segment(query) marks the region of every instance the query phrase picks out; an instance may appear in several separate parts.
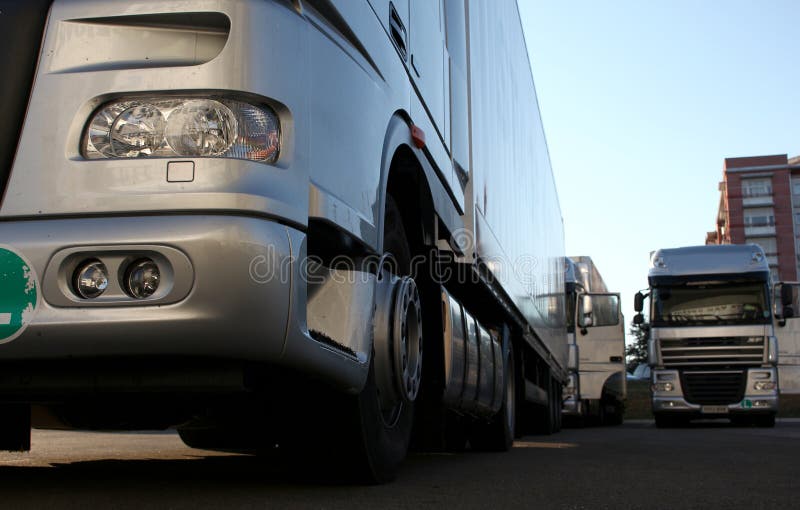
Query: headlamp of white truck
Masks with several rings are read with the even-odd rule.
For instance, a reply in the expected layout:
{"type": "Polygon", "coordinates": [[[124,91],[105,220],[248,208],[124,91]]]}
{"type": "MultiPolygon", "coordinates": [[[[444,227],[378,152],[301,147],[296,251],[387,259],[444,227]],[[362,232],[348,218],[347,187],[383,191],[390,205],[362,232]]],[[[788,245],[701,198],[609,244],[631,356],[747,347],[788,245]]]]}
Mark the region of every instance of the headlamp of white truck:
{"type": "Polygon", "coordinates": [[[90,121],[82,142],[82,154],[89,159],[158,157],[218,157],[243,159],[274,164],[280,153],[280,129],[278,117],[270,108],[228,99],[144,97],[117,100],[101,107],[90,121]]]}

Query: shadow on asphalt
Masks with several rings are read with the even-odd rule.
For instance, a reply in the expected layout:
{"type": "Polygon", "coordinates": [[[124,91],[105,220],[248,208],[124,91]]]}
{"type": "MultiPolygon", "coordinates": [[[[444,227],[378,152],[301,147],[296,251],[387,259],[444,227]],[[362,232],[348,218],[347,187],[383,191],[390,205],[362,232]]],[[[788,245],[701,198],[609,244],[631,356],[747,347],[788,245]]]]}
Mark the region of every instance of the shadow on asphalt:
{"type": "MultiPolygon", "coordinates": [[[[199,488],[236,489],[274,487],[295,487],[299,488],[365,486],[362,481],[356,480],[343,469],[319,467],[312,459],[287,460],[280,458],[265,458],[247,455],[207,456],[198,450],[196,456],[177,459],[142,458],[138,459],[105,459],[68,462],[54,462],[47,466],[0,466],[0,491],[7,492],[35,491],[39,488],[74,490],[111,490],[145,488],[151,489],[159,485],[169,486],[170,493],[184,488],[195,491],[199,488]]],[[[411,453],[398,474],[400,479],[417,465],[425,469],[441,470],[473,463],[479,465],[489,456],[504,455],[500,453],[466,452],[456,454],[442,453],[411,453]]]]}

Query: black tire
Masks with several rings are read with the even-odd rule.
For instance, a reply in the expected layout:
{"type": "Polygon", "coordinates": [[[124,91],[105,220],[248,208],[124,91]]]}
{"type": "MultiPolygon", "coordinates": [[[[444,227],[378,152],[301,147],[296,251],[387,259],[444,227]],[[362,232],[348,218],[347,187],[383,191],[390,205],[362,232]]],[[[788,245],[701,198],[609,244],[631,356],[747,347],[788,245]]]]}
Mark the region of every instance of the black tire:
{"type": "Polygon", "coordinates": [[[624,415],[624,403],[616,398],[606,394],[601,400],[601,407],[604,411],[602,425],[607,426],[618,426],[623,423],[624,415]]]}
{"type": "Polygon", "coordinates": [[[505,370],[504,379],[503,403],[497,414],[488,422],[476,422],[470,436],[470,444],[474,450],[503,452],[511,449],[515,437],[516,417],[516,373],[513,354],[510,348],[506,360],[507,371],[505,370]]]}
{"type": "MultiPolygon", "coordinates": [[[[355,446],[349,458],[357,481],[369,483],[385,483],[394,479],[398,468],[407,455],[414,421],[414,403],[400,403],[391,410],[381,409],[373,364],[370,368],[366,385],[359,395],[353,399],[352,406],[349,411],[354,417],[353,429],[355,446]]],[[[384,252],[392,255],[392,270],[397,273],[406,275],[410,273],[411,253],[399,208],[391,196],[387,196],[386,211],[384,226],[384,252]]]]}

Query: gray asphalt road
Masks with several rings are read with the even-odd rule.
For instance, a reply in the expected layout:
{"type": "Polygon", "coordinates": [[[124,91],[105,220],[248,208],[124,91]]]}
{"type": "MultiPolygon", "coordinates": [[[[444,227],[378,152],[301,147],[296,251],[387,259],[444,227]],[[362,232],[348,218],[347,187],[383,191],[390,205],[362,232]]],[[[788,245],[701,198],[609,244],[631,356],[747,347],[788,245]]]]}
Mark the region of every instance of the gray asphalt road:
{"type": "Polygon", "coordinates": [[[737,428],[717,423],[676,430],[658,430],[650,422],[630,423],[617,428],[567,430],[550,437],[529,437],[517,442],[512,452],[504,454],[417,454],[410,457],[396,482],[382,486],[368,487],[337,485],[299,471],[262,463],[252,457],[213,453],[185,448],[177,436],[170,433],[122,434],[34,431],[32,453],[23,454],[0,453],[0,508],[354,508],[561,508],[565,509],[640,508],[797,508],[800,503],[799,467],[800,463],[800,421],[780,421],[775,429],[737,428]]]}

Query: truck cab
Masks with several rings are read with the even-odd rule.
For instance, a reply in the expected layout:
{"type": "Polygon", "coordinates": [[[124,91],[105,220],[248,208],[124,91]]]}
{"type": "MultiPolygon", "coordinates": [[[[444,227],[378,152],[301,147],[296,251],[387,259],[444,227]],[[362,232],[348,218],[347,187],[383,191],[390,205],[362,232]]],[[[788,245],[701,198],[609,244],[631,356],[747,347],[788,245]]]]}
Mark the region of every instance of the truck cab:
{"type": "Polygon", "coordinates": [[[591,423],[603,425],[622,423],[626,396],[626,384],[624,360],[625,341],[624,320],[620,312],[619,294],[609,293],[605,283],[590,257],[572,257],[566,259],[565,284],[568,307],[568,326],[569,364],[570,374],[565,394],[563,411],[568,423],[585,424],[591,423]]]}
{"type": "Polygon", "coordinates": [[[740,245],[700,246],[658,250],[651,255],[648,294],[637,293],[635,303],[638,314],[633,322],[643,324],[642,312],[644,299],[650,297],[649,349],[652,387],[652,406],[657,427],[671,426],[697,418],[729,418],[734,422],[752,423],[763,426],[774,426],[778,405],[777,340],[774,333],[771,299],[772,286],[767,259],[761,247],[750,244],[740,245]]]}

